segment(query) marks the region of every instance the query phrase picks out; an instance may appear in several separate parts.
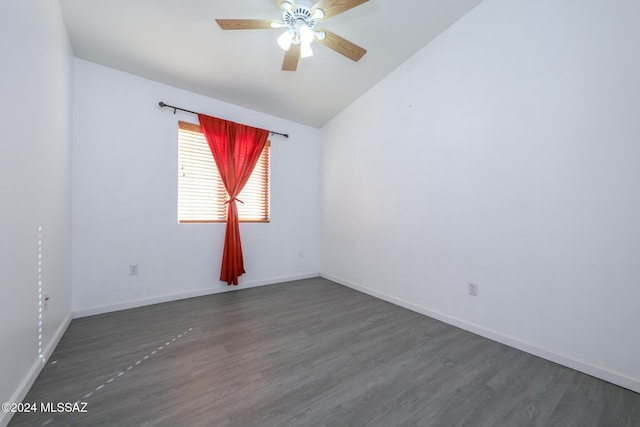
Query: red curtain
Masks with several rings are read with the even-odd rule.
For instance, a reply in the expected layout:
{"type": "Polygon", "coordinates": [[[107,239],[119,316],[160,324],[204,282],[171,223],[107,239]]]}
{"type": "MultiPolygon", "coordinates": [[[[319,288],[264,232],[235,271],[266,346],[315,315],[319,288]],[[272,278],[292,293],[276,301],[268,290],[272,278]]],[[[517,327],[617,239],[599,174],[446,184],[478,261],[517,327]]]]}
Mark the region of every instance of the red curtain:
{"type": "Polygon", "coordinates": [[[269,134],[267,130],[259,129],[204,115],[198,114],[202,131],[207,140],[221,177],[229,196],[228,205],[228,214],[220,280],[225,282],[229,285],[238,285],[238,277],[245,273],[243,259],[236,202],[239,195],[249,178],[263,150],[269,134]]]}

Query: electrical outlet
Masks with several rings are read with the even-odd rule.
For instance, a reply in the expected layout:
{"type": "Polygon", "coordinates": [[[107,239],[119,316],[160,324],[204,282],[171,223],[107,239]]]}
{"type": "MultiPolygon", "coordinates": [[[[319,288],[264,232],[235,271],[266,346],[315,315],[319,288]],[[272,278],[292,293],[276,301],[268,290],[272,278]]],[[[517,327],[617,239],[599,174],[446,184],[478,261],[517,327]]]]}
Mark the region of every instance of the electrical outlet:
{"type": "Polygon", "coordinates": [[[129,267],[129,275],[138,275],[138,264],[130,264],[129,267]]]}
{"type": "Polygon", "coordinates": [[[479,292],[478,285],[478,284],[469,282],[468,285],[468,294],[474,296],[478,296],[478,290],[479,292]]]}
{"type": "Polygon", "coordinates": [[[304,251],[300,250],[298,253],[298,257],[301,259],[304,258],[304,251]]]}

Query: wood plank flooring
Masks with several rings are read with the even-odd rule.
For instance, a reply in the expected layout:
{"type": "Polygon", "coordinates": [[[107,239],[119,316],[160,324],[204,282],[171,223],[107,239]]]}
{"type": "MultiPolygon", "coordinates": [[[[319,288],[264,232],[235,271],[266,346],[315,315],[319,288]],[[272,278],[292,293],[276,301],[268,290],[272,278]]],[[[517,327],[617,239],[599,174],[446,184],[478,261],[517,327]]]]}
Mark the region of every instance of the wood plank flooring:
{"type": "Polygon", "coordinates": [[[27,396],[24,402],[86,402],[86,413],[47,413],[15,414],[10,426],[477,426],[640,426],[640,395],[633,392],[319,278],[316,278],[178,301],[74,320],[27,396]]]}

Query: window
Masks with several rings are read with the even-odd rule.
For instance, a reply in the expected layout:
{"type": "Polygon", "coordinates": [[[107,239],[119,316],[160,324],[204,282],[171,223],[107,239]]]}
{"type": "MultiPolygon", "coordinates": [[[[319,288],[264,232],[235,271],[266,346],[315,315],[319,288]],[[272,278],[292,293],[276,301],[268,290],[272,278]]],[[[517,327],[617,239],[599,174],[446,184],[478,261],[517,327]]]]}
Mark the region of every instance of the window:
{"type": "MultiPolygon", "coordinates": [[[[206,139],[198,125],[183,122],[179,122],[178,151],[178,223],[211,222],[226,222],[228,196],[221,179],[206,139]]],[[[239,218],[240,222],[269,222],[269,161],[270,143],[267,142],[251,176],[243,190],[237,198],[245,203],[237,203],[239,218]]]]}

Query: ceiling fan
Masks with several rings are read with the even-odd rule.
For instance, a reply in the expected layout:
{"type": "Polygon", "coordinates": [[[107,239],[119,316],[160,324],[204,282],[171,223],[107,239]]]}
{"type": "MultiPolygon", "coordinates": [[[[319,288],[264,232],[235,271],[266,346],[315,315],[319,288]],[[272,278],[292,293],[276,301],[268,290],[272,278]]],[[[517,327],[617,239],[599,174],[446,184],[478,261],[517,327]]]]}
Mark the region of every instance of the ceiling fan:
{"type": "Polygon", "coordinates": [[[312,56],[311,43],[315,40],[335,51],[356,62],[360,60],[367,50],[323,28],[317,28],[319,22],[337,15],[353,8],[369,0],[322,0],[316,4],[310,4],[303,0],[299,0],[296,4],[291,1],[279,1],[282,12],[282,20],[236,19],[215,19],[222,30],[273,29],[282,29],[286,30],[276,39],[280,47],[286,51],[282,67],[283,71],[295,71],[300,58],[312,56]]]}

